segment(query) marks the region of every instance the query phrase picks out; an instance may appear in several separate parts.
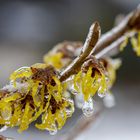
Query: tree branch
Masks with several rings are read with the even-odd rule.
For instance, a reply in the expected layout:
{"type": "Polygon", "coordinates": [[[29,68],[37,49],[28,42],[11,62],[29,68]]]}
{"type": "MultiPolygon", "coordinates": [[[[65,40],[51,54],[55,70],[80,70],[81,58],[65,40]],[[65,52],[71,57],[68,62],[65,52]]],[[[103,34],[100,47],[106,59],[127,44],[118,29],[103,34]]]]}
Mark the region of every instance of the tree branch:
{"type": "Polygon", "coordinates": [[[96,46],[96,50],[91,54],[94,55],[95,55],[102,51],[103,49],[108,47],[109,46],[114,42],[123,36],[130,31],[135,30],[140,30],[140,4],[135,10],[126,16],[119,25],[115,27],[111,30],[106,33],[102,36],[101,37],[96,46]]]}
{"type": "Polygon", "coordinates": [[[98,59],[102,57],[107,54],[114,55],[112,54],[115,49],[115,55],[117,51],[117,53],[121,50],[119,48],[122,43],[124,42],[127,37],[129,38],[135,35],[137,33],[135,32],[131,32],[121,37],[114,42],[110,45],[105,48],[103,48],[100,52],[95,55],[96,58],[98,59]]]}
{"type": "Polygon", "coordinates": [[[60,81],[64,81],[72,75],[78,72],[85,59],[86,58],[91,55],[93,55],[97,57],[97,58],[107,53],[113,49],[119,46],[124,40],[127,35],[130,36],[133,34],[134,30],[138,31],[139,29],[140,31],[140,6],[138,6],[135,10],[126,16],[119,25],[115,27],[111,30],[106,33],[101,37],[99,41],[98,40],[100,35],[100,27],[98,23],[96,21],[91,27],[89,33],[83,47],[80,55],[65,69],[60,73],[60,81]],[[128,33],[131,32],[133,33],[128,33]],[[98,44],[97,42],[98,41],[98,44]]]}
{"type": "Polygon", "coordinates": [[[96,22],[92,24],[90,28],[89,32],[83,47],[79,56],[65,69],[60,73],[60,81],[64,81],[65,80],[70,76],[74,74],[78,71],[79,71],[80,68],[86,58],[88,57],[92,50],[93,51],[95,50],[95,46],[100,36],[100,26],[98,22],[96,22]]]}

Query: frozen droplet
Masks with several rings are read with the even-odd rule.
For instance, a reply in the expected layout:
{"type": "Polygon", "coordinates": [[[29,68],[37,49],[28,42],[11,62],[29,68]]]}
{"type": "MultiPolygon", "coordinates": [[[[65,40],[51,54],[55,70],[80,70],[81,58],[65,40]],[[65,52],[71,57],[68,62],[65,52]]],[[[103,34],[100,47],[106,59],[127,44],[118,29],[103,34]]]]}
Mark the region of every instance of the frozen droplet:
{"type": "Polygon", "coordinates": [[[105,107],[110,108],[114,107],[116,103],[115,104],[115,99],[113,94],[109,93],[103,98],[103,102],[105,106],[105,107]]]}
{"type": "Polygon", "coordinates": [[[89,100],[85,102],[82,108],[83,114],[87,117],[91,117],[93,115],[94,111],[93,101],[92,98],[89,98],[89,100]]]}
{"type": "Polygon", "coordinates": [[[75,96],[75,104],[77,108],[81,109],[83,106],[84,102],[84,98],[82,93],[78,94],[75,96]]]}
{"type": "Polygon", "coordinates": [[[102,89],[101,85],[98,90],[98,96],[101,98],[105,97],[107,95],[108,91],[107,89],[102,90],[102,89]]]}
{"type": "Polygon", "coordinates": [[[101,99],[102,98],[106,96],[106,92],[103,93],[99,92],[98,91],[98,95],[101,99]]]}
{"type": "Polygon", "coordinates": [[[109,78],[110,77],[106,76],[105,77],[106,82],[109,82],[109,78]]]}
{"type": "Polygon", "coordinates": [[[74,105],[74,103],[73,99],[69,99],[71,98],[67,99],[67,100],[69,103],[74,105]]]}
{"type": "Polygon", "coordinates": [[[75,89],[71,89],[71,93],[74,95],[77,95],[78,93],[75,89]]]}
{"type": "Polygon", "coordinates": [[[10,80],[9,83],[9,85],[14,86],[15,81],[14,80],[10,80]]]}
{"type": "Polygon", "coordinates": [[[71,76],[64,81],[71,84],[72,81],[74,77],[73,75],[71,76]]]}
{"type": "Polygon", "coordinates": [[[63,93],[63,97],[67,99],[71,98],[71,92],[67,91],[64,91],[63,93]]]}
{"type": "Polygon", "coordinates": [[[54,135],[57,134],[57,127],[55,123],[48,122],[49,127],[46,128],[46,130],[48,130],[50,135],[54,135]]]}
{"type": "Polygon", "coordinates": [[[49,98],[49,95],[47,95],[43,96],[47,99],[49,98]]]}
{"type": "Polygon", "coordinates": [[[55,130],[50,130],[49,133],[51,135],[56,135],[57,133],[57,129],[53,129],[55,130]]]}
{"type": "Polygon", "coordinates": [[[67,109],[66,110],[67,117],[71,117],[72,113],[73,115],[74,110],[74,106],[72,107],[71,107],[67,109]]]}
{"type": "Polygon", "coordinates": [[[0,132],[6,131],[8,128],[8,126],[4,125],[6,126],[3,126],[1,129],[0,127],[0,132]]]}
{"type": "Polygon", "coordinates": [[[73,112],[69,109],[66,110],[67,117],[71,117],[72,113],[73,112]]]}
{"type": "Polygon", "coordinates": [[[77,95],[79,93],[75,90],[74,85],[73,85],[69,86],[69,88],[70,92],[74,95],[77,95]]]}
{"type": "Polygon", "coordinates": [[[71,99],[66,100],[69,102],[69,106],[66,107],[66,111],[67,117],[71,117],[71,116],[75,109],[74,108],[74,101],[71,99]]]}

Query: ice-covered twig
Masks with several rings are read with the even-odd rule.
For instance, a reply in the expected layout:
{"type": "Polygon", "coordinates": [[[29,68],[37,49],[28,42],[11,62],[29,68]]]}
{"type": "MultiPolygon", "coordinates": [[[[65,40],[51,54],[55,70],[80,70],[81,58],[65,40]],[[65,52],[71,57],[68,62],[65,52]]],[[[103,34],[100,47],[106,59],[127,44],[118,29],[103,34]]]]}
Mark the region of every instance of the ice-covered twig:
{"type": "Polygon", "coordinates": [[[60,73],[60,81],[62,81],[66,80],[70,76],[76,73],[79,69],[83,63],[86,58],[88,57],[92,50],[93,51],[95,50],[95,46],[100,36],[100,30],[101,32],[100,26],[98,22],[96,22],[92,24],[89,31],[88,35],[81,51],[80,55],[65,69],[60,73]]]}

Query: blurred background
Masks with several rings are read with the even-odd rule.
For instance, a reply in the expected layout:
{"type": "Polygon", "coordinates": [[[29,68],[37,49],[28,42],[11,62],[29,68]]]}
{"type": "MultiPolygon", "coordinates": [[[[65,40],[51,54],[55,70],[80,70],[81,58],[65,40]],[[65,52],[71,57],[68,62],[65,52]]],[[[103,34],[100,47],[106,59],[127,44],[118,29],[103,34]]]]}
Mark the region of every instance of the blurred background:
{"type": "MultiPolygon", "coordinates": [[[[69,0],[33,0],[35,1],[27,0],[5,0],[0,2],[0,79],[1,87],[5,85],[8,81],[8,78],[11,72],[18,68],[22,66],[29,66],[37,62],[42,62],[42,58],[45,53],[49,50],[56,44],[64,40],[80,41],[84,41],[88,31],[89,26],[96,20],[100,22],[102,29],[102,34],[114,26],[114,22],[115,18],[118,14],[126,14],[135,8],[139,4],[139,0],[69,0]]],[[[125,49],[125,51],[118,56],[123,59],[123,64],[118,73],[118,78],[116,83],[113,89],[114,94],[116,98],[116,106],[112,109],[105,109],[104,111],[97,121],[88,130],[80,135],[76,140],[83,140],[87,139],[90,140],[94,139],[103,140],[116,140],[120,139],[127,140],[133,140],[131,139],[139,140],[140,136],[140,120],[139,122],[140,114],[140,58],[136,58],[136,57],[130,46],[125,49]]],[[[13,137],[19,140],[25,140],[26,136],[30,140],[38,140],[53,139],[57,139],[57,136],[51,137],[46,134],[34,129],[29,131],[22,134],[18,134],[15,129],[9,130],[2,133],[3,135],[13,137]]]]}

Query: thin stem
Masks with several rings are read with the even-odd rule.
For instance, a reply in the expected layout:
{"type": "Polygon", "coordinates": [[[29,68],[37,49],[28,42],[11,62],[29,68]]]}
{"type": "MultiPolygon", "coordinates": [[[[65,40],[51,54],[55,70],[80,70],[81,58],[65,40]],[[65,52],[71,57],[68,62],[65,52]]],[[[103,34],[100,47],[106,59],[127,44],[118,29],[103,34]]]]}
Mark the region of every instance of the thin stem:
{"type": "Polygon", "coordinates": [[[106,48],[112,44],[114,42],[123,36],[128,32],[134,30],[140,30],[140,5],[139,5],[136,10],[135,10],[126,16],[119,25],[115,27],[111,30],[106,33],[102,36],[101,37],[97,44],[96,49],[92,54],[93,55],[97,54],[105,48],[106,48]]]}
{"type": "Polygon", "coordinates": [[[113,43],[105,48],[103,48],[100,52],[95,55],[96,58],[98,59],[102,57],[107,54],[110,54],[108,53],[111,52],[110,55],[111,54],[113,53],[110,51],[116,50],[114,49],[118,49],[115,51],[119,52],[120,50],[119,49],[120,45],[124,42],[127,37],[129,37],[127,38],[131,37],[135,35],[135,32],[131,32],[127,34],[125,34],[125,35],[121,37],[113,43]]]}
{"type": "Polygon", "coordinates": [[[74,74],[78,71],[79,71],[80,68],[84,61],[89,55],[89,54],[92,53],[90,52],[95,50],[95,46],[100,36],[100,26],[98,22],[96,22],[92,24],[89,30],[89,32],[83,47],[79,56],[65,69],[60,73],[60,81],[64,81],[65,80],[70,76],[74,74]]]}

